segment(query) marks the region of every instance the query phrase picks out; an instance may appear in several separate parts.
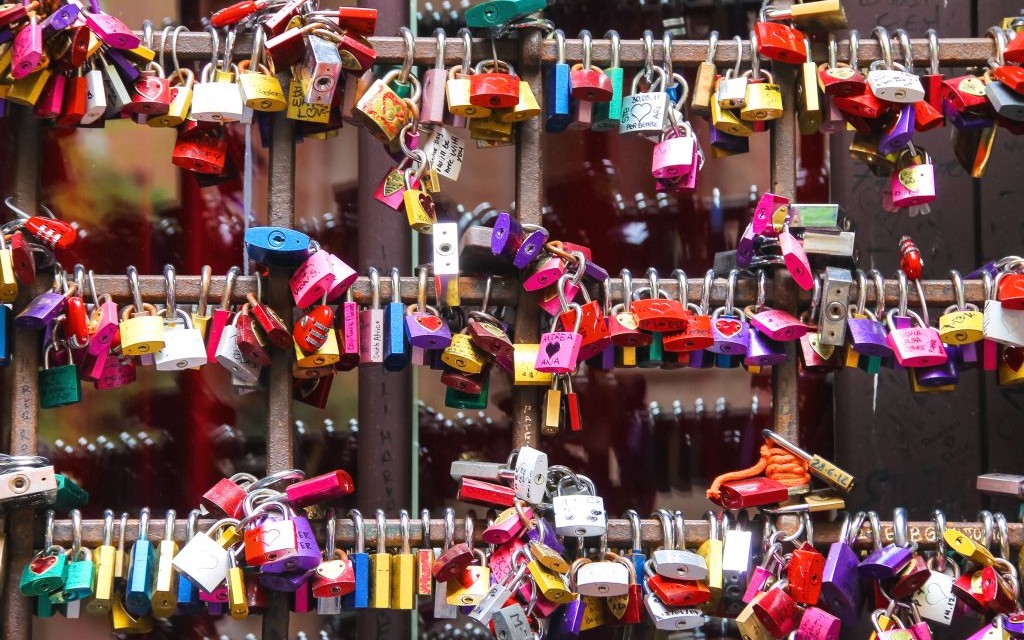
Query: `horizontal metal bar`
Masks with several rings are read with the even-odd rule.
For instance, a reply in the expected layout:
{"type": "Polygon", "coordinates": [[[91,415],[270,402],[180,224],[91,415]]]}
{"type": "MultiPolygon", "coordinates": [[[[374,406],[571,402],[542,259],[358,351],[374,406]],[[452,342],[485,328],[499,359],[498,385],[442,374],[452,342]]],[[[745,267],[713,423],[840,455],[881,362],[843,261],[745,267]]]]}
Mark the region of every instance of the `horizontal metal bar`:
{"type": "MultiPolygon", "coordinates": [[[[909,539],[923,549],[935,549],[936,535],[934,522],[908,522],[909,539]]],[[[608,544],[614,548],[626,547],[632,544],[632,529],[629,520],[614,519],[608,521],[608,544]]],[[[837,541],[841,530],[841,522],[814,522],[814,543],[821,546],[837,541]]],[[[686,520],[686,545],[692,548],[707,540],[709,529],[708,520],[686,520]]],[[[662,544],[662,530],[659,520],[641,520],[641,543],[643,547],[656,547],[662,544]]],[[[92,547],[102,543],[103,520],[84,520],[82,527],[82,544],[92,547]]],[[[972,540],[981,541],[983,532],[982,523],[973,522],[948,522],[946,528],[959,531],[972,540]]],[[[72,526],[70,520],[57,520],[54,527],[54,542],[66,548],[72,543],[72,526]]],[[[351,519],[337,519],[337,537],[339,545],[352,546],[355,530],[351,519]]],[[[387,547],[399,547],[402,543],[399,519],[388,519],[386,523],[385,539],[387,547]]],[[[432,519],[430,523],[429,536],[431,546],[440,546],[445,542],[444,520],[432,519]]],[[[149,528],[149,539],[154,541],[164,537],[164,520],[160,512],[153,512],[149,528]]],[[[1024,526],[1018,523],[1009,523],[1009,545],[1015,549],[1024,546],[1024,526]]],[[[364,514],[364,533],[367,549],[376,545],[377,531],[371,514],[364,514]]],[[[422,526],[419,518],[412,518],[410,525],[410,543],[416,545],[422,542],[422,526]]],[[[862,549],[871,548],[870,530],[865,523],[853,546],[862,549]]],[[[180,542],[186,541],[186,520],[180,517],[175,521],[174,538],[180,542]]],[[[881,522],[882,542],[886,544],[894,540],[892,521],[881,522]]],[[[125,538],[129,543],[137,538],[138,521],[133,519],[128,521],[125,538]]],[[[455,541],[465,541],[463,520],[458,520],[455,529],[455,541]]],[[[479,544],[485,524],[477,520],[474,537],[479,544]]],[[[208,519],[200,521],[199,530],[207,530],[216,520],[208,519]]],[[[320,536],[323,530],[322,522],[313,521],[316,530],[320,536]]],[[[37,543],[41,543],[43,533],[40,527],[37,531],[37,543]]],[[[118,526],[115,518],[114,541],[118,538],[118,526]]]]}
{"type": "MultiPolygon", "coordinates": [[[[985,64],[994,52],[993,40],[989,38],[953,38],[939,40],[939,60],[943,66],[961,66],[985,64]]],[[[212,38],[207,32],[181,32],[177,42],[178,59],[185,62],[212,58],[212,38]]],[[[672,63],[684,66],[694,66],[706,59],[708,48],[707,40],[677,40],[672,45],[672,63]]],[[[377,53],[377,63],[401,64],[405,57],[405,45],[400,37],[372,37],[370,41],[377,53]]],[[[622,40],[620,47],[620,65],[624,67],[640,67],[646,54],[641,40],[622,40]]],[[[435,38],[416,38],[414,49],[415,64],[428,65],[436,62],[437,44],[435,38]]],[[[861,40],[857,58],[864,63],[880,58],[881,52],[878,42],[866,37],[861,40]]],[[[594,39],[592,49],[592,61],[596,66],[610,63],[611,41],[594,39]]],[[[461,39],[448,37],[445,48],[445,65],[454,65],[462,62],[463,48],[461,39]]],[[[735,64],[738,48],[730,41],[719,41],[714,61],[721,64],[735,64]]],[[[926,64],[930,59],[927,39],[913,39],[911,45],[915,64],[926,64]]],[[[571,64],[583,61],[583,45],[580,39],[566,39],[566,61],[571,64]]],[[[477,61],[493,57],[490,39],[473,39],[472,60],[477,61]]],[[[519,57],[514,43],[506,40],[494,43],[500,59],[515,62],[519,57]]],[[[541,48],[541,63],[554,63],[557,59],[557,44],[553,38],[543,40],[541,48]]],[[[251,55],[251,35],[240,35],[234,47],[235,60],[251,55]]],[[[811,53],[816,63],[828,60],[826,44],[814,44],[811,53]]],[[[849,60],[849,44],[846,39],[838,43],[839,60],[849,60]]],[[[654,59],[659,62],[664,58],[661,42],[656,40],[654,47],[654,59]]],[[[743,40],[744,60],[750,60],[749,41],[743,40]]],[[[159,52],[161,45],[158,35],[153,44],[159,52]]],[[[163,46],[169,59],[170,46],[169,42],[163,46]]]]}
{"type": "MultiPolygon", "coordinates": [[[[132,300],[127,277],[118,275],[95,275],[94,280],[99,294],[109,294],[115,302],[128,303],[132,300]]],[[[518,281],[508,278],[493,278],[491,286],[490,305],[514,305],[517,300],[518,281]]],[[[198,302],[201,282],[200,276],[180,276],[175,277],[176,300],[177,304],[194,304],[198,302]]],[[[167,300],[164,276],[139,276],[143,302],[162,304],[167,300]]],[[[464,277],[460,279],[460,295],[464,303],[478,304],[482,301],[487,278],[473,277],[464,277]]],[[[236,279],[232,294],[232,303],[245,303],[247,293],[257,293],[256,277],[251,276],[241,276],[236,279]]],[[[372,290],[369,278],[360,276],[351,288],[355,302],[362,304],[371,304],[372,290]]],[[[401,281],[401,298],[405,304],[416,302],[418,293],[418,277],[403,277],[401,281]]],[[[219,304],[224,288],[225,276],[212,277],[208,302],[212,306],[219,304]]],[[[380,298],[383,304],[391,299],[391,285],[389,277],[381,277],[380,298]]],[[[432,291],[428,288],[428,301],[433,299],[432,291]]]]}

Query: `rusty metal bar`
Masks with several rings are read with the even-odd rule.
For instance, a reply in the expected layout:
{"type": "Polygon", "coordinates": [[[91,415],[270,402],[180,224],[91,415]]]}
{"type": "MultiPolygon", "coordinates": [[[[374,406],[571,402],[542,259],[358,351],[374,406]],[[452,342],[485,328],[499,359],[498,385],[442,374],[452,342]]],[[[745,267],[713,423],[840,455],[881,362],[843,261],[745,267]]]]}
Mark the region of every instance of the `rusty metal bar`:
{"type": "MultiPolygon", "coordinates": [[[[9,453],[19,455],[33,455],[37,452],[38,400],[37,371],[39,364],[39,331],[15,326],[13,351],[18,357],[12,358],[8,376],[10,394],[8,405],[11,411],[9,443],[9,453]]],[[[29,108],[17,107],[15,116],[17,120],[15,139],[17,161],[12,168],[14,202],[22,209],[30,212],[38,210],[41,154],[40,124],[29,108]]],[[[19,589],[20,571],[8,568],[2,626],[11,638],[30,638],[32,618],[31,601],[20,596],[19,589]]],[[[21,567],[32,557],[31,538],[34,522],[34,511],[31,507],[12,510],[8,515],[7,556],[10,567],[21,567]]],[[[33,297],[28,288],[21,288],[16,305],[17,309],[23,306],[33,297]]]]}
{"type": "MultiPolygon", "coordinates": [[[[542,221],[542,210],[544,191],[544,173],[543,132],[540,118],[534,118],[518,125],[518,141],[516,147],[516,217],[520,223],[540,225],[542,221]]],[[[540,423],[540,390],[532,386],[516,386],[513,391],[513,447],[537,446],[540,423]]],[[[544,40],[540,30],[533,29],[522,33],[518,72],[522,80],[528,82],[539,103],[544,104],[542,71],[538,59],[544,40]]],[[[515,342],[520,343],[537,343],[539,339],[539,320],[535,295],[521,290],[515,318],[515,342]]]]}
{"type": "MultiPolygon", "coordinates": [[[[294,457],[292,395],[293,381],[291,367],[293,356],[289,351],[275,350],[272,357],[267,388],[267,429],[266,468],[268,474],[292,468],[294,457]]],[[[268,225],[293,228],[295,220],[295,142],[294,123],[282,112],[273,116],[268,175],[268,225]]],[[[287,595],[278,593],[270,597],[268,608],[262,619],[262,637],[269,640],[284,640],[289,637],[289,608],[287,595]]],[[[266,291],[268,304],[283,318],[292,318],[293,299],[288,285],[291,269],[271,268],[266,291]]]]}
{"type": "MultiPolygon", "coordinates": [[[[964,66],[985,64],[995,51],[991,38],[949,38],[939,40],[939,62],[945,66],[964,66]]],[[[184,32],[178,35],[178,59],[192,61],[207,60],[211,55],[211,36],[204,32],[184,32]]],[[[673,63],[683,66],[694,66],[706,59],[708,42],[704,40],[677,40],[672,47],[673,63]]],[[[377,52],[377,63],[400,63],[404,57],[404,46],[400,37],[374,37],[369,39],[377,52]]],[[[620,66],[637,67],[642,65],[644,57],[643,43],[638,40],[622,40],[620,66]]],[[[437,55],[436,41],[432,38],[417,38],[415,45],[415,64],[434,64],[437,55]]],[[[555,40],[542,38],[532,60],[544,64],[553,63],[557,57],[555,40]]],[[[593,64],[602,65],[610,62],[610,41],[596,38],[593,42],[592,58],[593,64]]],[[[862,62],[878,59],[881,55],[878,43],[866,37],[861,40],[858,57],[862,62]]],[[[460,63],[463,54],[461,40],[450,37],[446,45],[445,64],[452,65],[460,63]]],[[[914,63],[923,65],[929,61],[928,42],[924,39],[911,39],[914,63]]],[[[566,60],[571,64],[582,61],[582,41],[578,39],[566,39],[566,60]]],[[[715,63],[732,64],[736,62],[736,47],[723,42],[718,48],[715,58],[715,63]]],[[[490,41],[486,39],[473,39],[472,58],[477,60],[492,57],[490,41]]],[[[499,57],[506,60],[517,60],[516,42],[501,41],[496,43],[499,57]]],[[[238,38],[235,47],[235,56],[248,56],[251,52],[251,37],[247,34],[238,38]]],[[[815,62],[827,62],[827,47],[823,44],[814,44],[811,49],[815,62]]],[[[842,39],[838,45],[839,58],[849,60],[849,42],[842,39]]],[[[661,42],[656,42],[654,48],[655,60],[663,59],[661,42]]],[[[743,46],[749,53],[749,41],[744,41],[743,46]]],[[[527,59],[520,55],[518,59],[521,63],[527,59]]],[[[169,42],[166,49],[169,54],[169,42]]]]}
{"type": "MultiPolygon", "coordinates": [[[[908,522],[909,539],[923,549],[934,549],[936,541],[935,523],[928,521],[908,522]]],[[[630,521],[622,519],[608,520],[608,543],[613,547],[629,545],[632,535],[630,521]]],[[[814,522],[814,542],[819,546],[838,541],[842,522],[814,522]]],[[[694,547],[707,540],[709,529],[707,520],[686,520],[686,542],[688,547],[694,547]]],[[[641,541],[644,546],[659,546],[664,541],[659,520],[641,520],[641,541]]],[[[102,540],[103,520],[84,520],[83,525],[83,545],[97,546],[102,540]]],[[[972,540],[981,541],[983,532],[982,524],[977,522],[948,522],[945,528],[959,531],[972,540]]],[[[350,545],[354,542],[355,530],[351,519],[337,519],[337,540],[339,545],[350,545]]],[[[56,521],[54,531],[55,543],[66,546],[71,543],[72,529],[70,520],[56,521]]],[[[401,546],[400,522],[396,519],[387,519],[385,536],[387,547],[401,546]]],[[[431,546],[440,546],[444,541],[444,520],[431,519],[429,534],[431,546]]],[[[1019,523],[1009,523],[1009,545],[1015,549],[1024,547],[1024,526],[1019,523]]],[[[376,544],[377,531],[371,515],[364,512],[364,533],[367,547],[372,548],[376,544]]],[[[869,525],[864,524],[854,544],[854,548],[865,549],[872,547],[869,525]]],[[[414,546],[422,542],[422,528],[419,520],[415,518],[410,523],[410,541],[414,546]]],[[[151,522],[149,532],[150,540],[156,540],[164,536],[164,520],[158,519],[151,522]]],[[[882,521],[883,545],[894,540],[892,521],[882,521]]],[[[129,520],[125,535],[126,541],[134,541],[137,536],[137,520],[129,520]]],[[[180,518],[175,524],[174,539],[185,542],[185,522],[180,518]]],[[[456,521],[455,542],[464,541],[463,520],[456,521]]],[[[476,542],[483,543],[479,537],[486,528],[481,520],[474,529],[476,542]]],[[[42,540],[42,525],[36,527],[35,538],[39,545],[42,540]]],[[[206,529],[216,521],[211,519],[200,521],[200,529],[206,529]]],[[[324,526],[322,521],[313,521],[314,527],[320,535],[324,526]]],[[[783,527],[789,534],[794,530],[783,527]]]]}

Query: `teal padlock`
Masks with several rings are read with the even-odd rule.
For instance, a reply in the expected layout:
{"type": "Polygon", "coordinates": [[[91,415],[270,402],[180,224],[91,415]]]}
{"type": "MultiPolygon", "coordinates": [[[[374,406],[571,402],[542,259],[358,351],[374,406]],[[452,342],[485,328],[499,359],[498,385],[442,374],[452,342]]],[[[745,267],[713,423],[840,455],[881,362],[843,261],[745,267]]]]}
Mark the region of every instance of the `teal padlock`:
{"type": "Polygon", "coordinates": [[[661,366],[663,362],[663,338],[661,332],[651,332],[652,339],[649,345],[637,347],[636,356],[636,362],[638,367],[643,368],[657,368],[661,366]]]}
{"type": "Polygon", "coordinates": [[[89,494],[72,480],[61,474],[54,474],[57,485],[57,490],[54,505],[54,509],[58,511],[67,511],[85,506],[88,502],[89,494]]]}
{"type": "Polygon", "coordinates": [[[39,618],[48,618],[53,617],[57,607],[54,603],[52,603],[48,594],[44,594],[36,598],[35,605],[35,616],[39,618]]]}
{"type": "Polygon", "coordinates": [[[547,5],[546,0],[491,0],[472,7],[465,12],[467,26],[471,28],[493,28],[522,18],[530,14],[544,10],[547,5]]]}
{"type": "Polygon", "coordinates": [[[67,575],[67,559],[64,548],[53,544],[53,528],[55,513],[52,509],[47,511],[46,530],[43,550],[36,554],[23,571],[19,587],[22,594],[29,597],[40,596],[48,600],[48,595],[54,592],[62,591],[67,575]]]}
{"type": "Polygon", "coordinates": [[[611,40],[611,57],[609,67],[602,72],[610,79],[613,92],[611,100],[607,102],[599,102],[594,104],[593,121],[591,129],[598,132],[617,130],[620,124],[622,107],[623,93],[624,71],[620,66],[620,39],[617,31],[611,30],[606,33],[605,37],[611,40]]]}
{"type": "Polygon", "coordinates": [[[489,376],[484,381],[479,394],[467,393],[461,391],[453,387],[447,387],[445,395],[445,406],[450,408],[463,409],[481,410],[486,408],[488,404],[489,380],[489,376]]]}
{"type": "Polygon", "coordinates": [[[156,561],[154,545],[148,539],[148,530],[150,511],[147,506],[140,513],[137,539],[133,547],[129,564],[127,570],[127,580],[125,589],[124,608],[133,618],[138,618],[148,614],[152,608],[152,597],[154,589],[154,574],[156,561]]]}
{"type": "Polygon", "coordinates": [[[46,409],[70,405],[81,401],[81,385],[76,365],[72,361],[71,348],[65,344],[66,355],[68,363],[50,368],[50,354],[57,348],[51,343],[44,352],[44,368],[38,372],[38,380],[40,407],[46,409]]]}
{"type": "Polygon", "coordinates": [[[95,566],[89,549],[81,548],[69,563],[66,581],[64,586],[63,595],[65,602],[89,599],[95,594],[95,566]]]}

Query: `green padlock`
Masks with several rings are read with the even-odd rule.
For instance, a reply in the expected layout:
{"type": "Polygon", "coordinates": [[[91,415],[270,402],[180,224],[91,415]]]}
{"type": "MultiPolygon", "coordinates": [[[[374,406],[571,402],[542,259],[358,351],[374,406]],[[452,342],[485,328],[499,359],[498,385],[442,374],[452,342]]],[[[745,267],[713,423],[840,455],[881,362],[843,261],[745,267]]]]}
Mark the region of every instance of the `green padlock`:
{"type": "MultiPolygon", "coordinates": [[[[400,82],[401,73],[387,86],[399,97],[403,99],[410,99],[413,95],[413,86],[412,82],[400,82]]],[[[378,69],[383,72],[376,77],[385,77],[389,72],[397,70],[400,71],[402,67],[391,67],[381,68],[379,67],[375,69],[375,74],[378,69]]]]}
{"type": "Polygon", "coordinates": [[[472,7],[465,12],[466,24],[471,28],[493,28],[522,18],[530,14],[544,10],[547,5],[546,0],[491,0],[472,7]]]}
{"type": "Polygon", "coordinates": [[[479,394],[465,393],[453,387],[447,387],[445,395],[445,406],[450,408],[459,409],[470,409],[481,410],[486,408],[488,404],[489,380],[489,376],[483,383],[481,390],[479,394]]]}
{"type": "Polygon", "coordinates": [[[53,544],[53,527],[55,515],[54,510],[48,510],[47,516],[43,550],[36,554],[23,571],[19,587],[22,594],[26,596],[44,596],[48,598],[49,594],[62,590],[66,581],[67,571],[67,559],[63,548],[53,544]]]}
{"type": "Polygon", "coordinates": [[[624,70],[620,66],[620,39],[618,33],[613,30],[606,33],[606,37],[611,39],[611,56],[610,65],[602,72],[610,79],[613,90],[612,99],[608,102],[599,102],[594,104],[592,131],[602,132],[619,129],[621,116],[623,93],[624,70]]]}
{"type": "Polygon", "coordinates": [[[35,616],[39,618],[48,618],[53,617],[56,610],[57,605],[52,603],[48,594],[44,594],[36,598],[35,607],[35,616]]]}
{"type": "Polygon", "coordinates": [[[643,368],[656,368],[661,366],[663,361],[663,338],[661,332],[651,332],[652,339],[649,345],[637,347],[636,354],[636,362],[638,367],[643,368]]]}
{"type": "Polygon", "coordinates": [[[72,480],[60,473],[54,475],[57,485],[57,490],[55,500],[53,506],[56,511],[66,511],[85,506],[88,502],[89,498],[89,494],[72,480]]]}
{"type": "Polygon", "coordinates": [[[44,354],[44,368],[38,372],[38,381],[40,404],[41,408],[46,409],[70,405],[81,401],[81,385],[76,365],[73,364],[70,347],[65,344],[67,354],[68,364],[51,368],[49,364],[50,353],[56,349],[55,345],[51,343],[47,348],[44,354]]]}
{"type": "Polygon", "coordinates": [[[78,508],[70,511],[73,533],[73,539],[62,596],[65,603],[77,600],[83,600],[93,597],[95,590],[96,573],[90,550],[82,547],[81,533],[82,529],[82,518],[78,508]]]}

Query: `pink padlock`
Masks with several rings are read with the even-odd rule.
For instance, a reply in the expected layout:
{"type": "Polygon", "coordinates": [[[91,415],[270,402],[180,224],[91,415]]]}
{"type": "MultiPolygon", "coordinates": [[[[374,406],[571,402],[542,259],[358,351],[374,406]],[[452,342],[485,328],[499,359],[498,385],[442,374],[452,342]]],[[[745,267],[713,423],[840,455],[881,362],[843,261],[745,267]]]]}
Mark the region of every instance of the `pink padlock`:
{"type": "Polygon", "coordinates": [[[744,603],[748,604],[753,601],[756,595],[766,590],[769,580],[774,578],[774,574],[766,568],[761,566],[756,566],[752,572],[742,599],[744,603]]]}
{"type": "Polygon", "coordinates": [[[112,48],[130,50],[139,47],[142,40],[134,34],[121,20],[109,14],[102,12],[93,13],[82,11],[86,25],[99,39],[112,48]]]}
{"type": "Polygon", "coordinates": [[[558,321],[557,315],[553,320],[552,330],[541,335],[539,347],[535,363],[535,367],[538,371],[547,373],[568,374],[575,370],[583,337],[579,333],[582,316],[582,309],[580,305],[573,303],[565,310],[574,309],[576,313],[576,320],[573,331],[555,331],[558,321]]]}
{"type": "Polygon", "coordinates": [[[908,315],[915,321],[917,326],[896,329],[894,322],[894,318],[898,309],[891,309],[886,315],[886,323],[889,330],[886,342],[893,352],[899,366],[913,368],[938,366],[946,363],[948,356],[936,329],[925,324],[921,317],[915,311],[907,311],[908,315]]]}
{"type": "Polygon", "coordinates": [[[812,606],[805,609],[795,636],[796,640],[838,640],[841,623],[839,619],[831,614],[817,607],[812,606]]]}
{"type": "Polygon", "coordinates": [[[679,128],[670,128],[668,132],[662,134],[662,139],[654,148],[652,159],[652,176],[657,179],[669,179],[678,177],[690,172],[693,168],[695,153],[695,141],[689,123],[684,122],[679,128]]]}
{"type": "Polygon", "coordinates": [[[773,340],[782,342],[798,340],[809,331],[807,325],[788,312],[778,309],[767,308],[761,311],[752,314],[749,318],[750,324],[754,326],[760,333],[773,340]]]}
{"type": "Polygon", "coordinates": [[[506,510],[497,516],[491,525],[486,528],[481,537],[486,544],[502,545],[510,542],[518,537],[525,527],[525,522],[533,518],[532,508],[527,507],[522,509],[523,513],[522,518],[514,507],[506,510]]]}
{"type": "Polygon", "coordinates": [[[56,74],[51,76],[44,88],[34,108],[34,113],[37,118],[46,119],[53,118],[61,114],[63,107],[63,101],[67,79],[66,75],[56,74]]]}
{"type": "MultiPolygon", "coordinates": [[[[422,83],[422,95],[420,111],[420,121],[425,124],[432,124],[439,125],[443,124],[446,112],[445,103],[446,98],[447,72],[444,68],[443,60],[439,60],[439,67],[432,68],[425,71],[422,83]]],[[[439,52],[444,52],[443,47],[439,47],[439,52]]]]}
{"type": "Polygon", "coordinates": [[[408,164],[404,161],[395,168],[389,171],[374,192],[374,198],[383,204],[396,211],[401,211],[404,206],[404,194],[407,189],[420,189],[421,183],[414,175],[410,176],[407,186],[405,169],[408,164]]]}
{"type": "Polygon", "coordinates": [[[781,218],[784,223],[788,215],[789,206],[790,202],[788,198],[771,193],[765,191],[760,198],[756,206],[752,221],[753,231],[755,235],[774,237],[778,234],[774,223],[776,219],[781,218]]]}
{"type": "Polygon", "coordinates": [[[795,283],[804,290],[811,290],[813,286],[813,278],[807,256],[802,244],[786,229],[778,237],[785,264],[795,283]]]}
{"type": "Polygon", "coordinates": [[[336,256],[332,254],[328,254],[331,262],[334,281],[328,292],[327,297],[328,302],[338,299],[348,290],[358,277],[357,272],[346,263],[336,256]]]}
{"type": "Polygon", "coordinates": [[[890,179],[890,188],[892,196],[892,202],[895,207],[909,207],[927,204],[935,200],[935,188],[934,169],[929,154],[919,147],[916,154],[911,154],[910,150],[904,150],[900,155],[890,179]],[[916,163],[910,165],[911,160],[916,163]]]}
{"type": "Polygon", "coordinates": [[[527,291],[536,291],[555,284],[558,280],[567,270],[567,265],[565,260],[559,256],[549,255],[536,263],[531,269],[529,273],[523,282],[523,288],[527,291]]]}
{"type": "Polygon", "coordinates": [[[335,277],[330,253],[322,249],[312,254],[296,271],[289,280],[289,285],[297,307],[308,307],[322,299],[333,286],[335,277]]]}
{"type": "Polygon", "coordinates": [[[108,350],[98,354],[91,353],[86,350],[79,350],[74,352],[75,358],[75,362],[78,368],[79,377],[85,381],[98,382],[102,377],[106,366],[107,360],[111,358],[108,350]]]}
{"type": "Polygon", "coordinates": [[[289,504],[295,507],[302,507],[321,502],[328,502],[350,494],[354,491],[354,484],[348,472],[339,469],[334,471],[300,481],[286,487],[286,494],[289,504]]]}
{"type": "Polygon", "coordinates": [[[105,361],[105,365],[101,377],[95,381],[95,385],[96,389],[101,390],[119,388],[132,383],[136,380],[136,367],[130,358],[122,358],[112,353],[105,361]]]}
{"type": "MultiPolygon", "coordinates": [[[[550,286],[543,294],[538,304],[546,313],[553,316],[557,316],[563,311],[561,299],[558,294],[558,286],[550,286]]],[[[572,303],[581,289],[578,285],[574,284],[570,281],[566,282],[563,288],[565,297],[567,303],[572,303]]]]}
{"type": "Polygon", "coordinates": [[[119,322],[118,309],[116,303],[112,301],[109,295],[104,295],[98,307],[94,308],[90,321],[92,332],[86,349],[88,353],[94,356],[104,355],[108,353],[119,328],[119,322]]]}
{"type": "Polygon", "coordinates": [[[30,13],[30,22],[19,30],[14,37],[12,49],[12,62],[10,73],[15,80],[24,78],[40,68],[43,62],[43,31],[35,14],[30,13]]]}
{"type": "Polygon", "coordinates": [[[693,157],[691,165],[691,170],[680,177],[676,183],[674,190],[678,192],[687,192],[695,190],[697,177],[703,165],[703,157],[699,148],[695,145],[693,153],[693,157]]]}

